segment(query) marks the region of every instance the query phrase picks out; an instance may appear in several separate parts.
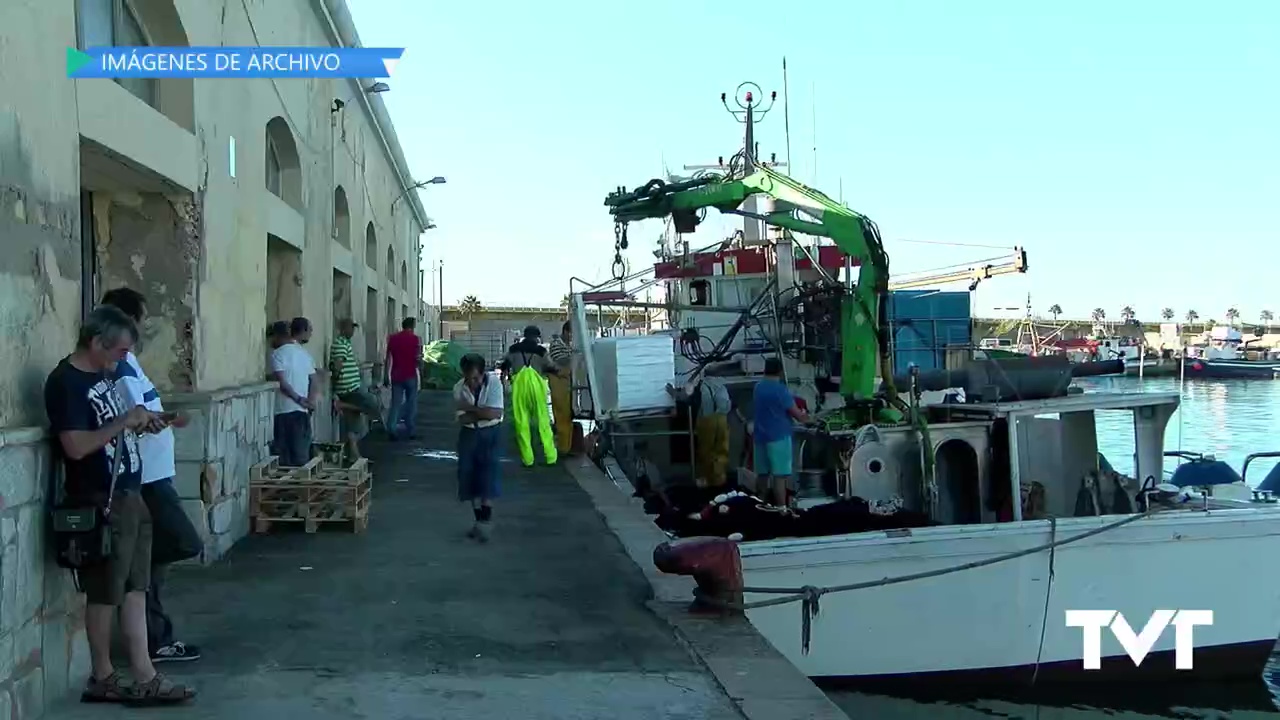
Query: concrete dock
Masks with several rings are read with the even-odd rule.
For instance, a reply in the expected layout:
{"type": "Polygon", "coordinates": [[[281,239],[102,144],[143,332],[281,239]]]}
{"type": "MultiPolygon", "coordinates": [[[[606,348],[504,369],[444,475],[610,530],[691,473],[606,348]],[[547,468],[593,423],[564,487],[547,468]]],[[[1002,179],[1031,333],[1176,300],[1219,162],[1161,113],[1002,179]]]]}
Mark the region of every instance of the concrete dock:
{"type": "MultiPolygon", "coordinates": [[[[370,440],[365,451],[374,464],[373,503],[368,531],[358,535],[332,527],[311,535],[288,528],[243,539],[225,560],[209,568],[175,568],[165,597],[182,640],[201,646],[203,660],[159,666],[165,673],[196,685],[201,695],[189,706],[156,711],[175,718],[441,720],[480,718],[730,720],[845,720],[845,716],[741,619],[717,622],[685,613],[691,580],[663,575],[652,568],[651,551],[664,537],[633,500],[585,460],[568,459],[555,468],[524,469],[509,451],[492,542],[484,546],[464,537],[471,524],[470,508],[456,501],[455,432],[447,392],[423,392],[419,410],[419,440],[400,443],[370,440]]],[[[125,716],[127,709],[71,703],[49,711],[61,720],[125,716]]]]}

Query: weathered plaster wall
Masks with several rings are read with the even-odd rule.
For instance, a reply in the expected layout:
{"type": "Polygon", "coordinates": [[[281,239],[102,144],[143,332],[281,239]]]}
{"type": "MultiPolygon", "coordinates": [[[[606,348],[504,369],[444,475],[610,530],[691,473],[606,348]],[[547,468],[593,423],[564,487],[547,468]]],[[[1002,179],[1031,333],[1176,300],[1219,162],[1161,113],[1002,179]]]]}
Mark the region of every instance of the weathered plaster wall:
{"type": "Polygon", "coordinates": [[[185,213],[191,211],[190,197],[174,197],[153,193],[95,193],[93,200],[95,239],[99,272],[99,286],[103,291],[122,286],[134,288],[147,295],[149,314],[142,326],[142,339],[137,349],[138,359],[161,392],[193,390],[195,382],[191,330],[196,320],[196,270],[199,257],[199,237],[191,237],[191,226],[183,220],[185,213]]]}
{"type": "Polygon", "coordinates": [[[0,72],[0,254],[0,324],[7,338],[0,350],[0,427],[43,423],[41,384],[48,371],[67,350],[79,318],[79,204],[75,114],[66,111],[75,104],[72,84],[55,77],[64,64],[65,46],[74,43],[72,5],[68,2],[49,3],[44,0],[7,0],[0,4],[0,68],[40,68],[41,72],[0,72]]]}
{"type": "Polygon", "coordinates": [[[268,324],[278,320],[288,320],[303,313],[302,290],[305,278],[302,263],[302,252],[273,236],[268,237],[267,272],[267,292],[265,318],[268,324]]]}

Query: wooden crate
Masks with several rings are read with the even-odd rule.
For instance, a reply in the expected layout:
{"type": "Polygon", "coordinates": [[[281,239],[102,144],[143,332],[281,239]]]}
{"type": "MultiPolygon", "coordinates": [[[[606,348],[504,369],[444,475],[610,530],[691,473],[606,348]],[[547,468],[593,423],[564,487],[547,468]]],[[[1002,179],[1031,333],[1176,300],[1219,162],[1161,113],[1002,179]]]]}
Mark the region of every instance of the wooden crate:
{"type": "Polygon", "coordinates": [[[314,458],[304,466],[297,468],[281,468],[277,458],[273,457],[251,469],[249,507],[255,533],[267,533],[276,522],[302,522],[307,533],[317,532],[322,523],[349,524],[353,533],[360,533],[367,528],[371,497],[372,475],[365,460],[361,458],[348,468],[324,467],[320,457],[314,458]]]}

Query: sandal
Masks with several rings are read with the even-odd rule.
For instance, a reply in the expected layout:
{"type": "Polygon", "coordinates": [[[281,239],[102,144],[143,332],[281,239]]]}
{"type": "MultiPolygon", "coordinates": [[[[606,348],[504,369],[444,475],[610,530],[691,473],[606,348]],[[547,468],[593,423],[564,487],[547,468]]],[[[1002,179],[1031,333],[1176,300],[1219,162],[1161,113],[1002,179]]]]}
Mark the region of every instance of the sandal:
{"type": "Polygon", "coordinates": [[[81,703],[124,703],[130,698],[130,689],[121,683],[121,678],[118,672],[113,672],[109,677],[100,680],[90,677],[81,696],[81,703]]]}
{"type": "Polygon", "coordinates": [[[131,706],[147,706],[181,704],[192,699],[197,695],[195,689],[172,681],[162,674],[158,672],[151,681],[143,683],[136,682],[130,687],[128,695],[124,702],[131,706]]]}

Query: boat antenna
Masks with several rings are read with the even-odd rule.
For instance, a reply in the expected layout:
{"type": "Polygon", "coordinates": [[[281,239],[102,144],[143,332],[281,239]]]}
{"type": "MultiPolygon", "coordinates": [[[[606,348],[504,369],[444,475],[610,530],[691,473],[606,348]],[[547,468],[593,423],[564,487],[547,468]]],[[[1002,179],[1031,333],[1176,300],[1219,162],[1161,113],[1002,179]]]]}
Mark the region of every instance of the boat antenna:
{"type": "MultiPolygon", "coordinates": [[[[773,107],[776,101],[777,91],[771,91],[767,97],[756,83],[748,81],[740,84],[733,94],[736,108],[729,106],[729,93],[720,93],[720,99],[723,107],[736,121],[745,126],[742,150],[730,158],[727,167],[723,156],[719,157],[715,164],[697,165],[683,165],[685,171],[709,170],[732,173],[740,171],[744,176],[752,173],[760,166],[771,167],[785,167],[785,163],[776,162],[776,153],[771,153],[767,160],[760,156],[755,138],[756,124],[762,120],[773,107]],[[741,168],[736,164],[741,157],[741,168]]],[[[759,219],[755,218],[756,198],[752,195],[746,199],[743,208],[746,212],[743,229],[743,236],[745,244],[757,244],[765,238],[765,228],[759,219]]]]}
{"type": "Polygon", "coordinates": [[[818,159],[816,139],[816,81],[811,86],[811,132],[813,145],[812,147],[813,157],[812,182],[815,187],[818,183],[818,159]]]}
{"type": "Polygon", "coordinates": [[[786,161],[789,169],[791,165],[791,151],[789,121],[789,98],[787,64],[786,57],[783,55],[782,64],[784,87],[784,123],[785,141],[786,161]]]}

